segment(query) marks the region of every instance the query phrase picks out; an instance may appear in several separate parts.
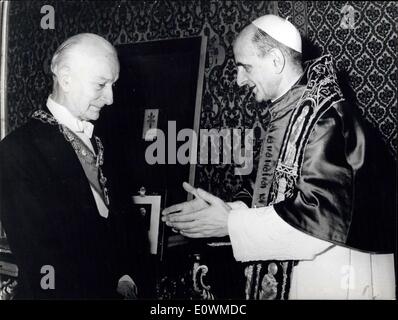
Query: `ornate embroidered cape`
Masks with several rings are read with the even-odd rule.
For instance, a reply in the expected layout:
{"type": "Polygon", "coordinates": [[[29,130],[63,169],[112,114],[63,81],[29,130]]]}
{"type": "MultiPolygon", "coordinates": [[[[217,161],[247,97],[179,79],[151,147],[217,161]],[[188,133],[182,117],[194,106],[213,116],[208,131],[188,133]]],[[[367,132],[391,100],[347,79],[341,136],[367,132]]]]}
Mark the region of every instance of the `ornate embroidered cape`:
{"type": "Polygon", "coordinates": [[[307,85],[293,112],[284,137],[276,169],[271,186],[261,186],[260,182],[263,162],[260,160],[257,177],[254,190],[253,207],[259,207],[272,205],[291,197],[297,180],[300,174],[304,154],[307,143],[315,124],[322,114],[330,108],[336,103],[344,100],[343,96],[337,82],[332,60],[330,56],[326,55],[310,63],[306,72],[308,80],[307,85]]]}
{"type": "MultiPolygon", "coordinates": [[[[260,207],[273,205],[290,198],[295,192],[296,184],[300,177],[302,168],[304,155],[309,138],[317,122],[325,112],[339,102],[344,100],[336,78],[331,57],[327,55],[308,63],[305,74],[307,79],[307,83],[299,99],[294,101],[293,109],[285,131],[275,167],[272,167],[272,158],[276,156],[272,151],[273,138],[266,137],[264,142],[262,147],[252,201],[252,207],[260,207]]],[[[246,282],[246,299],[287,299],[290,286],[290,277],[295,261],[260,261],[252,263],[248,263],[245,269],[246,282]]]]}

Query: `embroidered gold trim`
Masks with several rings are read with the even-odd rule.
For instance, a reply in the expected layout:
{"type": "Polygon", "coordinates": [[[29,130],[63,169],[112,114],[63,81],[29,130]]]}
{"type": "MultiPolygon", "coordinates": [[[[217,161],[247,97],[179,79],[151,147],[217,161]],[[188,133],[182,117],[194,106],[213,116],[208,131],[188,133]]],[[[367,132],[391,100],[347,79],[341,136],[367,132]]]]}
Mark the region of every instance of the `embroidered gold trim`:
{"type": "Polygon", "coordinates": [[[99,182],[101,186],[103,193],[105,203],[108,207],[110,203],[108,188],[106,187],[107,179],[103,173],[102,166],[104,161],[103,154],[104,149],[101,141],[96,135],[94,138],[98,150],[98,154],[96,155],[85,145],[81,139],[65,126],[61,124],[50,114],[42,110],[38,110],[33,113],[32,118],[36,119],[44,123],[52,125],[58,125],[60,132],[64,135],[65,140],[69,142],[78,156],[81,155],[82,160],[89,165],[94,166],[98,168],[99,182]]]}

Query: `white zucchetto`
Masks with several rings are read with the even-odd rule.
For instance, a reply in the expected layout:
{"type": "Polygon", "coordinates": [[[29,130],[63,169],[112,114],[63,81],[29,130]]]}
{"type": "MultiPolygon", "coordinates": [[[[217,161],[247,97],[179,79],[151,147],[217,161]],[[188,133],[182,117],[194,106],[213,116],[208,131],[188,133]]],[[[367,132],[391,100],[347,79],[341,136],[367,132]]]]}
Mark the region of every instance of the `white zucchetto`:
{"type": "Polygon", "coordinates": [[[279,42],[296,51],[302,53],[302,46],[300,33],[294,25],[286,19],[284,19],[278,16],[269,14],[270,15],[265,15],[258,18],[251,23],[260,29],[279,42]]]}

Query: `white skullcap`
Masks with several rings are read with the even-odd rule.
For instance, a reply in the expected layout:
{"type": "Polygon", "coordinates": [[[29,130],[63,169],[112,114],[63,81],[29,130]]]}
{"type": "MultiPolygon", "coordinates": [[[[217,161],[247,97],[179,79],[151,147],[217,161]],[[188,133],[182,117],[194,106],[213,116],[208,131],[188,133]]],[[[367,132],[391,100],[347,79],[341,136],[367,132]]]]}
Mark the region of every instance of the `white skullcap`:
{"type": "Polygon", "coordinates": [[[292,49],[301,53],[302,49],[301,37],[299,32],[295,26],[287,20],[275,15],[265,15],[254,20],[252,24],[263,31],[276,40],[281,43],[292,49]]]}

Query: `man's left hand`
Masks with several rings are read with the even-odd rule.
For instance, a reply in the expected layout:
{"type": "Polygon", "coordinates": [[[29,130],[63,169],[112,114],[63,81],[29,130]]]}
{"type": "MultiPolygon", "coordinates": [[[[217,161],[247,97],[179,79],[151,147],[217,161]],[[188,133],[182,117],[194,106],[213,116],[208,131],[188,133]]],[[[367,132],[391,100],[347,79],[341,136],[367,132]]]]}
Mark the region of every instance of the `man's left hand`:
{"type": "Polygon", "coordinates": [[[117,288],[117,292],[124,297],[125,300],[136,300],[138,291],[137,287],[133,280],[128,276],[124,276],[119,280],[117,288]]]}

